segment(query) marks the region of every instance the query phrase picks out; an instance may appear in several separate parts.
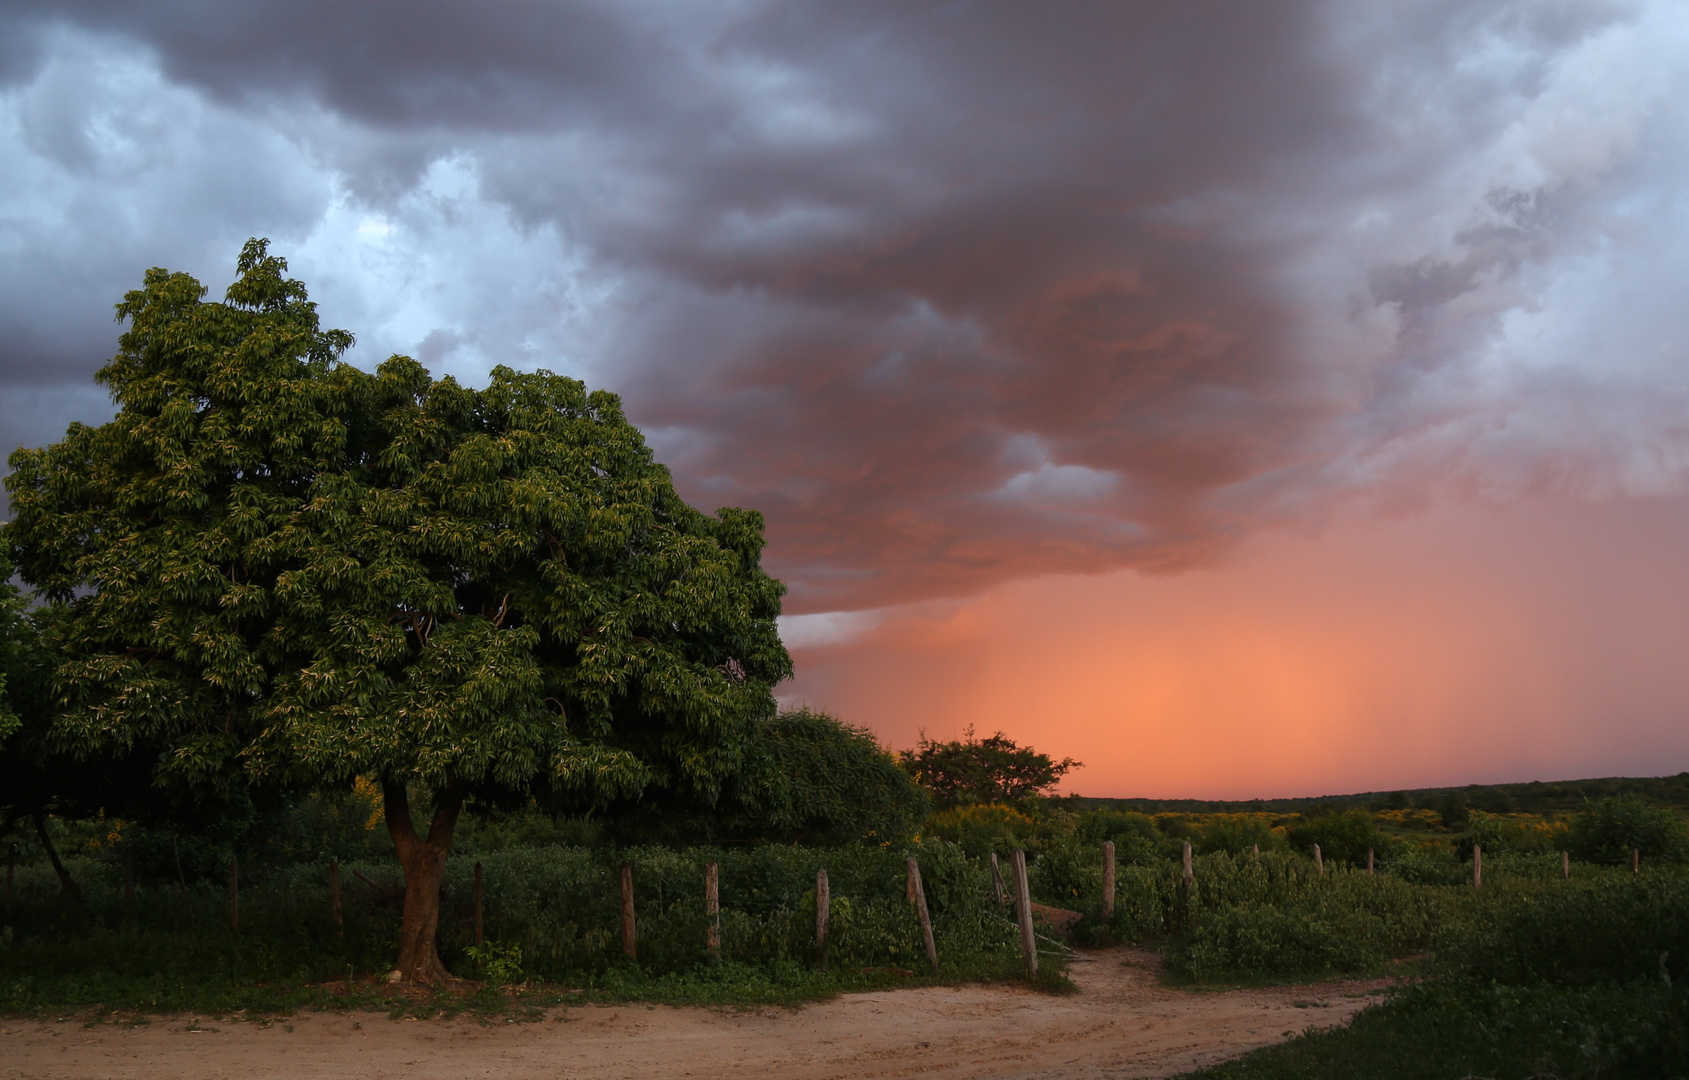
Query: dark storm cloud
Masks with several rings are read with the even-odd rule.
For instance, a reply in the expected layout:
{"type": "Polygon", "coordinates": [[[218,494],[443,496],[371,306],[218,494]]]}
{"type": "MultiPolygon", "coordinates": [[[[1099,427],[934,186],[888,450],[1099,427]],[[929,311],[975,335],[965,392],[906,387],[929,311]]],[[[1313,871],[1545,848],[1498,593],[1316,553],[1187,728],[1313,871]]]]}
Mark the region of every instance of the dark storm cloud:
{"type": "MultiPolygon", "coordinates": [[[[620,390],[695,502],[755,505],[770,516],[770,565],[794,584],[793,610],[855,607],[967,592],[1010,577],[1057,570],[1196,566],[1262,523],[1318,516],[1343,496],[1429,488],[1482,466],[1527,487],[1558,422],[1504,424],[1520,389],[1481,374],[1505,322],[1555,286],[1532,270],[1599,245],[1602,183],[1652,191],[1658,174],[1614,180],[1635,147],[1604,135],[1646,115],[1661,91],[1644,89],[1569,134],[1532,135],[1577,51],[1643,15],[1589,4],[1391,5],[1208,3],[925,4],[335,3],[264,5],[74,3],[0,5],[13,28],[0,76],[36,94],[67,33],[155,62],[173,92],[195,93],[234,119],[196,142],[204,173],[245,178],[242,123],[281,139],[374,211],[435,199],[424,177],[443,160],[472,163],[478,199],[503,209],[523,237],[554,229],[583,279],[614,293],[595,310],[595,345],[580,365],[620,390]]],[[[85,352],[86,327],[0,310],[7,384],[36,381],[85,352]]],[[[311,200],[282,167],[254,187],[201,200],[223,230],[312,220],[311,200]]],[[[401,346],[442,359],[485,338],[482,325],[432,325],[401,346]]],[[[439,256],[484,279],[499,262],[459,231],[439,256]]],[[[69,141],[37,150],[77,170],[77,123],[36,125],[69,141]]],[[[1563,369],[1551,383],[1574,397],[1587,380],[1563,369]]],[[[496,358],[545,364],[513,329],[521,353],[496,358]]]]}

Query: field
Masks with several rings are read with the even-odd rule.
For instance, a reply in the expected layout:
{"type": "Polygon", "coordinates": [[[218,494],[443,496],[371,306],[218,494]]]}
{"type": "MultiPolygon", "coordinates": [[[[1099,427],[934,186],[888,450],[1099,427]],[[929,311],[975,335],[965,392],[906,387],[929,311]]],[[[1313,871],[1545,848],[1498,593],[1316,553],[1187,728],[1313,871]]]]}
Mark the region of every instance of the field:
{"type": "Polygon", "coordinates": [[[288,1015],[302,1008],[380,1008],[392,1015],[530,1019],[596,1001],[753,1006],[823,1000],[842,992],[962,984],[1015,985],[1022,977],[1013,913],[998,904],[988,856],[1018,846],[1031,853],[1030,892],[1039,904],[1080,913],[1071,947],[1044,929],[1039,991],[1060,995],[1097,950],[1134,946],[1158,952],[1170,993],[1383,977],[1394,990],[1348,1025],[1295,1037],[1204,1073],[1202,1077],[1684,1076],[1689,1049],[1689,879],[1673,841],[1682,831],[1671,811],[1637,802],[1592,804],[1579,815],[1469,813],[1462,819],[1421,808],[1145,814],[1051,804],[972,808],[935,815],[918,841],[893,846],[700,848],[613,845],[584,825],[516,819],[470,828],[447,871],[441,953],[464,984],[429,995],[404,994],[386,985],[401,885],[367,809],[352,802],[311,807],[242,861],[238,928],[232,928],[227,866],[212,848],[103,823],[57,824],[84,902],[72,902],[39,852],[23,850],[0,954],[0,1009],[13,1016],[288,1015]],[[908,855],[920,862],[940,963],[931,973],[903,873],[908,855]],[[618,867],[632,865],[638,920],[638,960],[621,953],[618,867]],[[721,867],[720,955],[707,951],[702,886],[706,862],[721,867]],[[825,959],[815,947],[815,872],[828,871],[832,900],[825,959]],[[1117,861],[1114,911],[1103,913],[1103,841],[1113,843],[1117,861]],[[474,948],[474,867],[483,871],[485,946],[474,948]],[[328,893],[331,857],[344,884],[338,925],[328,893]],[[1482,852],[1482,887],[1474,887],[1473,844],[1482,852]],[[1625,836],[1648,844],[1633,867],[1625,836]],[[1563,877],[1561,850],[1578,854],[1563,877]],[[125,901],[125,858],[134,890],[125,901]]]}

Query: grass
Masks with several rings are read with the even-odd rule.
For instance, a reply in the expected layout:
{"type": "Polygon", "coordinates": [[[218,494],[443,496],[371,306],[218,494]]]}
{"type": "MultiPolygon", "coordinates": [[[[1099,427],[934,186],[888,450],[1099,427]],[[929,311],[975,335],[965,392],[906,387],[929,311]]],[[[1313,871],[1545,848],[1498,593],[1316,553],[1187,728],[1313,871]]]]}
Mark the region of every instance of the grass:
{"type": "Polygon", "coordinates": [[[1540,985],[1522,987],[1475,981],[1431,981],[1402,990],[1387,1001],[1364,1010],[1348,1026],[1309,1033],[1227,1063],[1187,1075],[1186,1080],[1460,1080],[1471,1076],[1498,1080],[1671,1080],[1689,1075],[1689,996],[1656,983],[1601,984],[1587,987],[1540,985]]]}

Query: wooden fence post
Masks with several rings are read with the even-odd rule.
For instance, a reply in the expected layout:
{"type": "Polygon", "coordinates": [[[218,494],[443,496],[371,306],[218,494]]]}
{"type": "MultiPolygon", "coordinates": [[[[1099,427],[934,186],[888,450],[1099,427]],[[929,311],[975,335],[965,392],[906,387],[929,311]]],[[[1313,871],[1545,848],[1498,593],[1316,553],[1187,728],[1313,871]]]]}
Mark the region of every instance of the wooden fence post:
{"type": "Polygon", "coordinates": [[[1481,889],[1482,881],[1482,850],[1480,845],[1474,845],[1473,852],[1473,885],[1474,889],[1481,889]]]}
{"type": "Polygon", "coordinates": [[[1374,864],[1375,858],[1375,850],[1370,846],[1367,850],[1367,874],[1370,876],[1375,876],[1374,864]]]}
{"type": "Polygon", "coordinates": [[[1189,842],[1185,841],[1182,845],[1183,882],[1186,888],[1190,889],[1194,883],[1194,873],[1192,848],[1189,842]]]}
{"type": "Polygon", "coordinates": [[[1024,850],[1016,848],[1012,854],[1012,869],[1015,881],[1015,892],[1024,968],[1029,979],[1036,977],[1038,967],[1037,948],[1032,916],[1025,856],[1024,850]]]}
{"type": "Polygon", "coordinates": [[[1102,846],[1103,864],[1102,897],[1102,915],[1105,920],[1111,918],[1115,907],[1116,891],[1115,845],[1113,841],[1105,841],[1102,846]]]}
{"type": "Polygon", "coordinates": [[[824,970],[827,963],[827,935],[830,916],[830,893],[828,875],[826,869],[819,869],[816,878],[816,946],[819,966],[824,970]]]}
{"type": "Polygon", "coordinates": [[[337,938],[343,938],[343,918],[341,904],[340,878],[337,859],[331,858],[329,874],[331,909],[332,917],[337,929],[337,938]]]}
{"type": "Polygon", "coordinates": [[[1562,873],[1563,879],[1569,880],[1570,870],[1569,851],[1562,850],[1562,873]]]}
{"type": "Polygon", "coordinates": [[[1252,864],[1258,865],[1260,852],[1258,843],[1252,845],[1252,864]]]}
{"type": "Polygon", "coordinates": [[[473,924],[475,945],[479,948],[483,943],[483,918],[484,904],[483,871],[482,865],[478,860],[474,865],[473,894],[473,924]]]}
{"type": "Polygon", "coordinates": [[[719,870],[717,862],[708,862],[705,868],[705,907],[706,929],[706,948],[712,958],[719,960],[721,952],[719,901],[719,870]]]}
{"type": "Polygon", "coordinates": [[[231,855],[230,862],[230,920],[231,930],[238,930],[238,864],[236,856],[231,855]]]}
{"type": "Polygon", "coordinates": [[[133,868],[132,847],[130,841],[124,841],[124,897],[122,921],[125,927],[132,927],[134,922],[133,915],[133,868]]]}
{"type": "Polygon", "coordinates": [[[994,888],[997,901],[1000,906],[1006,905],[1008,901],[1004,882],[1000,868],[997,854],[993,851],[990,856],[990,864],[994,888]]]}
{"type": "Polygon", "coordinates": [[[1316,843],[1313,846],[1313,854],[1317,872],[1318,874],[1323,875],[1324,870],[1322,853],[1320,845],[1316,843]]]}
{"type": "Polygon", "coordinates": [[[1632,867],[1633,873],[1639,872],[1639,857],[1640,853],[1638,848],[1632,848],[1632,867]]]}
{"type": "Polygon", "coordinates": [[[907,878],[912,887],[914,901],[923,937],[925,949],[934,974],[938,973],[939,968],[935,941],[917,860],[911,856],[907,860],[907,878]]]}
{"type": "Polygon", "coordinates": [[[636,960],[637,954],[632,870],[630,862],[622,861],[620,868],[621,908],[621,923],[623,950],[628,959],[636,960]]]}

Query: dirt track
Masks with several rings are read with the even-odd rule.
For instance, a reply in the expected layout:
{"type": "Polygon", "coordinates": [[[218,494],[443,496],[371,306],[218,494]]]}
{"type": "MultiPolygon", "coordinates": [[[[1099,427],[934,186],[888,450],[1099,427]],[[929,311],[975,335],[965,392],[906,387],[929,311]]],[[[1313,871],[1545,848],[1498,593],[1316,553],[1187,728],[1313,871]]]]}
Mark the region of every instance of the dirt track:
{"type": "Polygon", "coordinates": [[[8,1080],[118,1078],[129,1080],[392,1078],[455,1080],[460,1077],[565,1078],[779,1077],[800,1080],[890,1078],[1095,1078],[1168,1076],[1243,1053],[1307,1028],[1342,1023],[1370,1001],[1380,981],[1197,994],[1165,988],[1154,977],[1154,954],[1112,949],[1087,955],[1071,971],[1081,993],[1057,998],[1008,987],[927,988],[851,995],[799,1009],[766,1009],[756,1012],[643,1006],[584,1006],[560,1011],[541,1023],[482,1025],[473,1020],[390,1021],[385,1014],[306,1014],[270,1026],[200,1017],[160,1018],[142,1026],[0,1021],[0,1074],[8,1080]]]}

